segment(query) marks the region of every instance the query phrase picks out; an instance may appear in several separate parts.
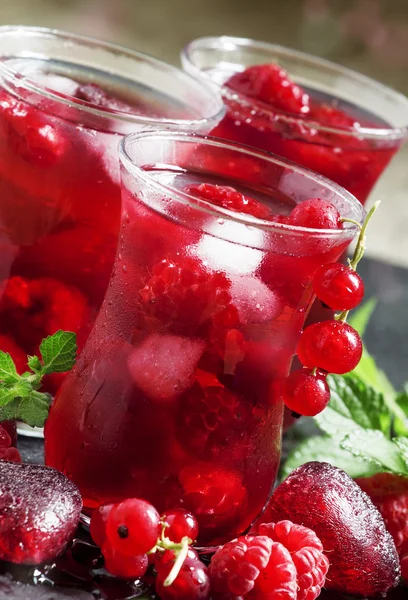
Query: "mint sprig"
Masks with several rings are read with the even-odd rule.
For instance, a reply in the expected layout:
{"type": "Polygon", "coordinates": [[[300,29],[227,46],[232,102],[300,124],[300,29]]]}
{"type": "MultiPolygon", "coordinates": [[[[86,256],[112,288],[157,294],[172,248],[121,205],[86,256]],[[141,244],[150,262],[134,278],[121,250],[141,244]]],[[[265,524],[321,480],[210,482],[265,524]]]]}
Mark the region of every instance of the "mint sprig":
{"type": "Polygon", "coordinates": [[[27,362],[28,370],[20,376],[17,371],[14,362],[10,354],[0,350],[0,421],[15,419],[23,421],[33,427],[43,427],[47,418],[52,399],[49,393],[39,392],[44,376],[53,373],[62,373],[70,370],[75,363],[77,351],[76,337],[75,333],[60,330],[42,341],[40,347],[41,360],[38,356],[29,356],[27,362]]]}

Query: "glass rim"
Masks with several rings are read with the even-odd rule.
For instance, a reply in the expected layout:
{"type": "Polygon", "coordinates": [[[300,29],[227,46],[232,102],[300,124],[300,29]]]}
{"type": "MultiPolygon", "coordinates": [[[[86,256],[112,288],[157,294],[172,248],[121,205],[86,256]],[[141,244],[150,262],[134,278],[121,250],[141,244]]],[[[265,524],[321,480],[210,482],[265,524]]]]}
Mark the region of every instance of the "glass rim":
{"type": "Polygon", "coordinates": [[[135,163],[129,152],[129,148],[137,141],[147,139],[160,141],[161,140],[182,141],[195,144],[199,143],[218,148],[223,148],[275,164],[304,176],[331,190],[356,209],[358,216],[355,221],[361,225],[366,214],[364,208],[354,195],[325,177],[299,165],[276,155],[234,142],[227,141],[213,136],[176,131],[150,130],[152,131],[134,132],[125,136],[120,140],[118,148],[120,162],[132,176],[136,176],[152,187],[159,191],[164,190],[186,205],[213,216],[244,225],[279,234],[299,234],[307,232],[315,237],[341,238],[348,234],[352,234],[353,238],[359,231],[359,227],[355,223],[346,222],[347,227],[342,229],[325,229],[309,228],[270,221],[242,213],[236,213],[213,204],[170,185],[158,181],[149,174],[151,173],[135,163]]]}
{"type": "MultiPolygon", "coordinates": [[[[47,87],[36,83],[28,77],[9,67],[0,60],[0,75],[17,83],[17,85],[51,100],[58,102],[96,116],[104,118],[114,118],[124,122],[141,124],[153,126],[159,124],[184,127],[187,125],[198,126],[213,122],[217,123],[222,117],[225,111],[225,107],[218,86],[209,81],[205,82],[200,81],[189,73],[145,53],[129,49],[117,44],[89,36],[85,36],[54,28],[19,25],[5,25],[0,27],[0,41],[4,34],[17,34],[23,37],[26,33],[40,37],[53,38],[63,41],[68,41],[72,43],[84,44],[91,48],[99,47],[109,52],[124,55],[130,60],[135,59],[142,60],[154,68],[158,66],[182,76],[191,83],[194,88],[203,92],[211,102],[214,109],[211,115],[200,118],[182,119],[176,119],[160,117],[156,118],[110,108],[97,107],[85,101],[63,93],[54,91],[47,87]]],[[[22,38],[23,58],[30,58],[29,50],[24,49],[22,38]]]]}
{"type": "MultiPolygon", "coordinates": [[[[399,127],[359,127],[358,131],[350,128],[333,127],[305,118],[300,118],[277,110],[273,111],[274,115],[278,114],[281,119],[289,123],[300,123],[328,133],[368,139],[387,140],[403,139],[408,137],[408,97],[394,89],[352,69],[323,58],[277,44],[255,40],[250,38],[229,36],[204,36],[195,39],[186,44],[181,52],[181,59],[184,67],[187,63],[194,76],[199,76],[207,81],[216,82],[196,65],[192,59],[192,51],[198,48],[210,48],[217,50],[231,44],[248,49],[252,48],[275,53],[283,57],[294,58],[307,62],[311,66],[320,66],[348,77],[362,85],[367,84],[372,88],[376,88],[380,92],[385,92],[406,105],[407,113],[407,124],[399,127]]],[[[241,102],[248,106],[252,105],[244,94],[231,90],[222,84],[217,84],[222,90],[223,95],[229,99],[239,98],[241,102]]],[[[266,103],[261,102],[263,112],[272,112],[266,103]]]]}

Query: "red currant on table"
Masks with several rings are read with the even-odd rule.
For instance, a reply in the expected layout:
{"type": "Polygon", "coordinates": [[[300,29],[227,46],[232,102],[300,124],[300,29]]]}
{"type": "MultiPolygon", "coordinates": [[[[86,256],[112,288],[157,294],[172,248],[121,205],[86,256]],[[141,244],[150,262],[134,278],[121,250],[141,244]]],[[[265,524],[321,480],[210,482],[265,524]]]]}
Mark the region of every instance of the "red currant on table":
{"type": "MultiPolygon", "coordinates": [[[[154,556],[154,564],[157,572],[163,569],[165,564],[171,563],[173,564],[177,557],[175,550],[170,550],[158,551],[154,554],[148,556],[154,556]]],[[[189,547],[186,558],[199,561],[200,559],[198,554],[193,548],[189,547]]]]}
{"type": "Polygon", "coordinates": [[[120,503],[113,506],[108,517],[106,530],[108,540],[114,549],[122,554],[129,556],[140,555],[144,554],[151,550],[156,544],[161,532],[160,516],[154,507],[149,503],[140,499],[133,498],[127,499],[120,503]]]}
{"type": "Polygon", "coordinates": [[[330,399],[330,390],[326,380],[326,374],[319,371],[313,374],[313,369],[305,369],[294,371],[288,376],[283,386],[282,393],[282,399],[288,408],[299,415],[308,416],[312,417],[321,412],[327,405],[330,399]]]}
{"type": "Polygon", "coordinates": [[[157,566],[158,572],[156,583],[156,592],[161,600],[208,600],[210,596],[210,580],[207,567],[200,561],[193,557],[187,556],[181,568],[179,573],[172,584],[166,587],[164,584],[166,579],[170,573],[174,563],[173,561],[166,561],[163,565],[157,566]]]}
{"type": "Polygon", "coordinates": [[[113,504],[108,504],[106,505],[102,505],[97,509],[93,513],[91,518],[90,527],[90,533],[93,540],[101,549],[106,540],[106,530],[107,520],[113,506],[113,504]]]}
{"type": "Polygon", "coordinates": [[[103,545],[102,552],[105,562],[105,568],[113,575],[127,579],[136,579],[143,576],[146,572],[148,567],[148,558],[146,554],[141,555],[127,556],[122,554],[113,548],[109,542],[108,542],[103,545]]]}
{"type": "Polygon", "coordinates": [[[338,263],[324,265],[318,269],[313,278],[313,288],[318,298],[332,310],[346,311],[354,308],[362,301],[364,294],[364,285],[363,281],[356,271],[349,266],[338,263]]]}
{"type": "Polygon", "coordinates": [[[306,367],[312,368],[316,367],[321,370],[337,374],[343,374],[353,370],[360,361],[362,353],[362,343],[359,335],[356,330],[346,323],[341,321],[331,320],[327,320],[310,325],[301,334],[297,347],[297,355],[302,364],[306,367]]]}
{"type": "Polygon", "coordinates": [[[312,198],[299,203],[292,211],[289,216],[289,223],[292,225],[316,229],[341,229],[342,227],[341,215],[335,206],[328,201],[318,198],[312,198]]]}
{"type": "Polygon", "coordinates": [[[173,542],[180,543],[184,537],[188,537],[190,540],[195,541],[198,534],[198,524],[196,519],[192,513],[180,508],[165,513],[162,518],[168,526],[165,530],[165,536],[173,542]]]}

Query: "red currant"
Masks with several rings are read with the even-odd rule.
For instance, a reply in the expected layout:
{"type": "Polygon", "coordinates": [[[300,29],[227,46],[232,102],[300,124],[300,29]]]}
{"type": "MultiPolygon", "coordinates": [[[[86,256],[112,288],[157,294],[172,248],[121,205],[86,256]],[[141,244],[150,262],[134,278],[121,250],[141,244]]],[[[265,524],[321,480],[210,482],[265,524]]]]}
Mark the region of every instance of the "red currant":
{"type": "Polygon", "coordinates": [[[196,540],[198,533],[198,524],[196,519],[192,513],[180,508],[171,511],[167,511],[163,517],[168,526],[165,531],[165,535],[172,541],[177,543],[181,542],[182,538],[186,536],[192,541],[196,540]]]}
{"type": "Polygon", "coordinates": [[[106,526],[108,517],[113,506],[113,504],[108,504],[106,505],[102,505],[97,509],[93,513],[91,518],[90,527],[90,533],[93,540],[99,547],[103,546],[106,540],[106,526]]]}
{"type": "Polygon", "coordinates": [[[104,557],[106,570],[110,572],[113,575],[127,579],[136,579],[143,576],[146,572],[148,567],[148,558],[146,554],[135,556],[127,556],[120,553],[111,546],[109,542],[107,542],[103,545],[102,552],[104,557]]]}
{"type": "Polygon", "coordinates": [[[293,371],[288,377],[285,382],[282,391],[282,398],[288,408],[294,412],[304,416],[314,416],[322,411],[327,405],[330,399],[330,392],[329,387],[326,381],[326,375],[318,370],[314,375],[311,369],[304,369],[293,371]]]}
{"type": "Polygon", "coordinates": [[[318,298],[331,309],[341,311],[353,309],[362,301],[364,294],[364,283],[360,276],[351,267],[338,263],[324,265],[319,268],[315,274],[313,280],[313,288],[318,298]]]}
{"type": "MultiPolygon", "coordinates": [[[[163,569],[167,564],[171,562],[173,564],[176,558],[175,550],[168,550],[162,551],[158,551],[154,554],[150,555],[155,557],[154,562],[155,567],[157,572],[163,569]]],[[[199,556],[197,552],[193,548],[189,547],[187,557],[188,559],[200,561],[199,556]]]]}
{"type": "Polygon", "coordinates": [[[133,498],[127,499],[118,504],[114,505],[108,517],[106,530],[108,540],[114,549],[123,554],[128,556],[141,555],[146,553],[154,547],[161,532],[160,517],[155,508],[149,503],[140,499],[133,498]]]}
{"type": "Polygon", "coordinates": [[[292,211],[289,216],[289,221],[291,225],[316,229],[340,229],[342,226],[340,213],[338,212],[337,208],[328,201],[318,198],[312,198],[299,203],[292,211]]]}
{"type": "Polygon", "coordinates": [[[156,592],[161,600],[208,600],[210,596],[210,580],[207,567],[197,559],[187,557],[184,562],[178,575],[174,581],[170,586],[165,587],[164,582],[171,570],[174,563],[169,561],[159,570],[156,581],[156,592]]]}
{"type": "Polygon", "coordinates": [[[356,330],[348,324],[344,322],[333,320],[328,320],[312,324],[307,327],[302,333],[297,346],[297,354],[299,359],[304,366],[311,368],[316,367],[324,371],[339,374],[343,374],[353,370],[360,361],[362,353],[362,343],[359,335],[356,330]]]}

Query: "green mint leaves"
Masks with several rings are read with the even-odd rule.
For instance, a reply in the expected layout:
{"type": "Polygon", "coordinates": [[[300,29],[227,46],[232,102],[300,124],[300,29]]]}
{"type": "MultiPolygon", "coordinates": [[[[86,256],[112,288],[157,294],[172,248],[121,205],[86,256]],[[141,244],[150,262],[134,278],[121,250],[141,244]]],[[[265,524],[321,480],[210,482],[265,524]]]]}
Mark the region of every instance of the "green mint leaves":
{"type": "MultiPolygon", "coordinates": [[[[329,462],[343,469],[353,478],[368,477],[378,472],[388,472],[408,476],[408,429],[407,425],[408,405],[408,390],[397,394],[386,376],[376,365],[374,360],[364,347],[363,359],[353,373],[342,376],[330,375],[327,380],[331,390],[331,399],[327,408],[313,419],[322,434],[302,439],[290,453],[282,468],[282,476],[286,477],[294,468],[306,462],[314,460],[329,462]]],[[[375,301],[364,305],[357,313],[351,324],[362,334],[375,307],[375,301]]]]}
{"type": "Polygon", "coordinates": [[[29,356],[27,363],[29,370],[21,375],[18,374],[13,360],[9,354],[0,350],[0,421],[12,419],[18,419],[33,427],[43,427],[48,415],[51,402],[51,395],[39,391],[44,376],[53,373],[62,373],[70,370],[75,363],[77,351],[76,334],[60,330],[53,335],[49,336],[43,340],[40,346],[41,359],[36,356],[29,356]]]}

